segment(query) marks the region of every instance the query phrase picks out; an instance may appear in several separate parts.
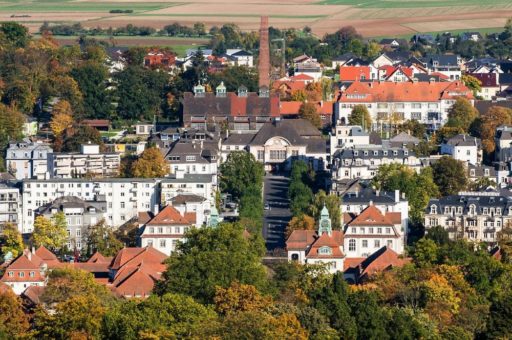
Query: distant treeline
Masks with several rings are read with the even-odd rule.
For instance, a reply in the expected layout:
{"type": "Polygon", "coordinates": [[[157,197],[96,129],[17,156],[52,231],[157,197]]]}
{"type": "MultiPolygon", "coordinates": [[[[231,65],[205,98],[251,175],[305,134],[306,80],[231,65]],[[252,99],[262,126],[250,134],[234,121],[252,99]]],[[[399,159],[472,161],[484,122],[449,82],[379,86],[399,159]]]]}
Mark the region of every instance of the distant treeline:
{"type": "Polygon", "coordinates": [[[117,9],[112,9],[114,10],[110,10],[109,13],[116,13],[116,14],[118,13],[127,14],[135,12],[132,10],[127,10],[117,9]]]}
{"type": "MultiPolygon", "coordinates": [[[[204,24],[200,23],[197,23],[190,27],[176,23],[164,27],[160,30],[147,26],[137,26],[130,24],[123,27],[113,28],[112,27],[106,28],[97,27],[95,28],[85,28],[80,23],[72,24],[65,24],[51,25],[48,23],[44,23],[39,30],[41,33],[45,32],[49,32],[55,35],[71,36],[74,35],[107,35],[116,36],[120,35],[137,36],[143,36],[156,35],[183,37],[206,36],[207,34],[204,24]]],[[[122,10],[111,10],[110,13],[129,13],[122,10]]],[[[133,10],[125,10],[129,12],[133,10]]]]}

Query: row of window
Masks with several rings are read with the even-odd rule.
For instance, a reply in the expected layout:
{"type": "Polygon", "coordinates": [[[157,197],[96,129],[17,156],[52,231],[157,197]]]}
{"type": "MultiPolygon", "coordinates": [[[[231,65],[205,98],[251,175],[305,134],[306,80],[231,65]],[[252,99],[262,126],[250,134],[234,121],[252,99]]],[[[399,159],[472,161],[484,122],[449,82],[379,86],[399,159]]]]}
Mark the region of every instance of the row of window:
{"type": "MultiPolygon", "coordinates": [[[[166,248],[167,246],[167,241],[166,239],[162,239],[160,240],[159,240],[157,245],[154,244],[153,240],[149,240],[147,241],[147,245],[153,247],[157,246],[159,248],[166,248]]],[[[178,243],[178,240],[174,239],[172,240],[171,241],[171,250],[175,250],[178,243]]]]}
{"type": "MultiPolygon", "coordinates": [[[[384,228],[380,227],[375,228],[373,227],[369,227],[368,230],[368,234],[374,234],[375,230],[376,232],[376,234],[382,234],[383,232],[383,230],[385,230],[385,234],[391,234],[391,228],[389,227],[384,228]]],[[[364,227],[359,228],[352,227],[351,229],[351,233],[354,234],[358,234],[357,230],[358,229],[359,229],[360,233],[359,234],[366,234],[366,228],[364,227]]]]}
{"type": "MultiPolygon", "coordinates": [[[[481,214],[486,215],[494,216],[495,215],[502,215],[502,209],[500,208],[491,208],[483,207],[485,208],[481,208],[481,214]]],[[[463,206],[453,207],[445,206],[443,212],[444,210],[444,214],[457,214],[461,215],[463,212],[463,206]]],[[[470,205],[469,208],[469,214],[472,215],[476,214],[476,206],[474,205],[470,205]]],[[[432,205],[430,208],[430,213],[433,214],[437,214],[438,210],[436,205],[432,205]]],[[[509,214],[511,214],[512,212],[512,208],[509,208],[509,214]]]]}
{"type": "MultiPolygon", "coordinates": [[[[356,240],[354,239],[350,239],[349,241],[349,245],[348,250],[351,251],[356,251],[356,240]]],[[[368,240],[362,240],[361,245],[362,248],[368,248],[369,242],[368,244],[368,240]]],[[[381,243],[380,240],[374,240],[374,248],[379,248],[381,247],[381,243]]],[[[388,248],[393,248],[393,241],[391,240],[387,240],[386,244],[388,248]]]]}
{"type": "MultiPolygon", "coordinates": [[[[98,184],[93,185],[92,183],[66,183],[68,184],[62,183],[57,186],[57,184],[53,183],[50,185],[47,183],[35,183],[35,188],[45,188],[49,187],[54,188],[60,188],[62,189],[66,187],[70,188],[74,188],[76,184],[76,188],[80,188],[84,187],[87,188],[91,187],[95,187],[99,188],[98,184]]],[[[24,187],[28,189],[32,187],[32,183],[26,183],[24,187]]],[[[136,188],[138,187],[138,183],[130,183],[132,188],[136,188]]],[[[151,184],[149,183],[145,183],[143,187],[141,184],[141,187],[150,188],[151,184]]],[[[113,183],[106,183],[107,187],[111,188],[113,187],[113,183]]],[[[119,188],[124,188],[126,187],[126,183],[121,183],[119,188]]]]}
{"type": "Polygon", "coordinates": [[[187,232],[189,228],[187,227],[182,227],[184,228],[177,226],[179,227],[150,227],[148,231],[149,234],[155,234],[155,232],[158,234],[162,234],[166,233],[173,234],[180,234],[185,233],[187,232]]]}
{"type": "MultiPolygon", "coordinates": [[[[21,271],[18,274],[19,277],[25,277],[25,272],[21,271]]],[[[35,273],[34,271],[30,271],[29,274],[29,276],[33,278],[34,276],[35,278],[35,273]]],[[[13,271],[9,271],[8,274],[9,277],[13,277],[15,276],[13,271]]]]}

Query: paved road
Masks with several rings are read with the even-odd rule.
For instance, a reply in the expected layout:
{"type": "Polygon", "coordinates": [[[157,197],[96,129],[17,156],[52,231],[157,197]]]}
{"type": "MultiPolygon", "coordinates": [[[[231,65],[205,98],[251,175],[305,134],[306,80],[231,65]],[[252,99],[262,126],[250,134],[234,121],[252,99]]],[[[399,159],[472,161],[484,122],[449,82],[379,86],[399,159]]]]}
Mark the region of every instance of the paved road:
{"type": "Polygon", "coordinates": [[[289,182],[289,178],[282,176],[266,175],[264,181],[264,202],[270,204],[270,210],[265,210],[264,214],[263,237],[265,238],[267,250],[271,251],[278,248],[284,249],[285,245],[285,228],[291,218],[291,213],[289,209],[289,201],[287,197],[289,182]]]}

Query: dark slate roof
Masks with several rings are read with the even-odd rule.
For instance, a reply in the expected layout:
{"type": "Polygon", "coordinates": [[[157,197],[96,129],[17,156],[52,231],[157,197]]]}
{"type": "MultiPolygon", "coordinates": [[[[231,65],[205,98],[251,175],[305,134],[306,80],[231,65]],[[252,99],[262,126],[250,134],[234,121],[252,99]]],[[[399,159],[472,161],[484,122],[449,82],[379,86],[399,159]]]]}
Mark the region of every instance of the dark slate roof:
{"type": "Polygon", "coordinates": [[[249,145],[249,144],[252,140],[254,138],[255,134],[245,134],[239,133],[241,134],[235,133],[237,134],[232,134],[230,135],[222,141],[223,146],[224,145],[249,145]]]}
{"type": "Polygon", "coordinates": [[[370,144],[375,145],[382,145],[382,139],[378,133],[374,131],[373,130],[370,134],[370,144]]]}
{"type": "Polygon", "coordinates": [[[446,141],[446,144],[454,146],[475,146],[480,147],[481,145],[481,140],[478,138],[467,135],[461,134],[457,134],[459,135],[454,136],[446,141]]]}
{"type": "Polygon", "coordinates": [[[171,201],[174,205],[184,204],[190,202],[204,202],[206,199],[204,197],[196,195],[190,194],[181,194],[172,198],[171,201]]]}
{"type": "Polygon", "coordinates": [[[360,204],[358,203],[368,204],[370,201],[376,204],[382,203],[383,204],[391,204],[395,202],[395,192],[384,192],[382,191],[378,193],[370,189],[359,192],[355,193],[348,193],[343,196],[342,199],[343,204],[360,204]]]}
{"type": "Polygon", "coordinates": [[[470,195],[462,193],[462,195],[454,195],[443,197],[439,199],[431,199],[426,210],[427,213],[430,213],[430,207],[434,204],[437,208],[437,214],[444,214],[444,207],[463,207],[463,214],[468,214],[470,205],[475,205],[475,210],[478,214],[482,214],[482,209],[491,207],[494,208],[501,208],[504,215],[509,215],[508,209],[512,206],[512,198],[501,196],[497,193],[492,197],[493,193],[485,193],[483,192],[479,194],[473,193],[470,195]]]}
{"type": "Polygon", "coordinates": [[[502,85],[512,85],[512,73],[504,73],[499,75],[499,83],[502,85]]]}
{"type": "Polygon", "coordinates": [[[311,153],[325,153],[327,149],[327,141],[323,137],[319,130],[313,126],[310,122],[304,119],[283,119],[268,123],[265,123],[250,143],[250,145],[263,145],[271,138],[278,136],[282,137],[289,141],[293,145],[307,145],[307,151],[311,153]]]}
{"type": "Polygon", "coordinates": [[[468,173],[470,177],[494,177],[496,176],[496,171],[494,167],[493,166],[489,166],[481,165],[477,166],[469,163],[468,168],[468,173]],[[471,170],[474,170],[474,175],[472,176],[471,174],[471,170]],[[486,175],[484,170],[488,170],[488,174],[486,175]]]}
{"type": "Polygon", "coordinates": [[[239,51],[235,53],[231,54],[231,56],[252,56],[252,53],[249,52],[244,50],[240,50],[242,51],[239,51]]]}
{"type": "Polygon", "coordinates": [[[447,54],[438,54],[434,55],[427,55],[424,59],[424,60],[427,64],[432,65],[434,61],[438,61],[438,66],[454,66],[458,65],[457,59],[458,61],[458,59],[457,55],[447,54]]]}
{"type": "Polygon", "coordinates": [[[106,201],[86,201],[74,196],[64,196],[56,199],[52,202],[40,207],[38,210],[38,213],[43,214],[50,214],[52,209],[56,209],[61,210],[67,208],[82,208],[85,210],[90,207],[94,207],[98,212],[106,212],[106,201]]]}
{"type": "Polygon", "coordinates": [[[401,133],[397,135],[390,139],[390,143],[401,143],[406,144],[410,143],[415,144],[419,143],[420,140],[417,138],[408,134],[405,132],[401,132],[401,133]]]}
{"type": "Polygon", "coordinates": [[[369,65],[369,62],[360,58],[355,58],[344,64],[347,66],[365,66],[369,65]]]}
{"type": "Polygon", "coordinates": [[[512,127],[508,126],[506,127],[504,126],[500,126],[496,132],[496,138],[499,139],[503,139],[508,140],[512,139],[512,127]],[[499,128],[501,127],[501,129],[499,128]]]}
{"type": "Polygon", "coordinates": [[[345,61],[350,59],[357,58],[357,57],[354,53],[350,52],[348,52],[334,58],[333,57],[333,61],[345,61]]]}
{"type": "Polygon", "coordinates": [[[475,101],[475,107],[479,112],[482,115],[486,113],[492,106],[498,106],[507,108],[512,109],[512,101],[510,100],[506,100],[502,101],[475,101]]]}
{"type": "Polygon", "coordinates": [[[432,75],[421,73],[416,73],[418,74],[414,74],[413,78],[418,80],[418,82],[428,82],[432,80],[435,82],[437,82],[446,81],[438,75],[432,75]]]}
{"type": "Polygon", "coordinates": [[[393,51],[389,52],[386,52],[385,55],[389,58],[394,61],[405,61],[409,59],[410,57],[410,52],[404,51],[393,51]]]}
{"type": "Polygon", "coordinates": [[[512,73],[512,61],[503,61],[499,63],[501,70],[505,73],[512,73]]]}

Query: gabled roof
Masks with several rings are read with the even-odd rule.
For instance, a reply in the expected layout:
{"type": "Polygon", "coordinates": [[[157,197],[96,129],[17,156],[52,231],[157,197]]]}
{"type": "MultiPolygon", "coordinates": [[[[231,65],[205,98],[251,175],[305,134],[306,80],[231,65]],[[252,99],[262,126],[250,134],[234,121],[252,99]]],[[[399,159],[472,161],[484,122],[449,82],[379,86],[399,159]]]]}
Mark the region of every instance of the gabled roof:
{"type": "Polygon", "coordinates": [[[33,286],[31,285],[22,293],[23,297],[24,297],[30,301],[33,305],[37,305],[40,304],[40,298],[43,293],[44,293],[45,287],[43,286],[33,286]]]}
{"type": "Polygon", "coordinates": [[[36,255],[40,258],[47,264],[49,268],[55,268],[60,267],[63,265],[62,264],[58,259],[55,254],[54,254],[46,248],[44,246],[40,246],[35,252],[35,256],[36,255]]]}
{"type": "MultiPolygon", "coordinates": [[[[181,215],[179,211],[171,205],[168,205],[161,211],[152,219],[146,225],[190,225],[195,223],[197,221],[187,219],[187,217],[181,215]]],[[[188,215],[190,219],[193,215],[188,215]]],[[[195,212],[193,216],[195,217],[195,212]]]]}
{"type": "Polygon", "coordinates": [[[408,143],[412,143],[416,144],[419,143],[419,139],[406,133],[407,132],[401,132],[401,133],[397,135],[390,139],[390,143],[402,143],[406,144],[408,143]]]}
{"type": "Polygon", "coordinates": [[[113,260],[112,259],[111,257],[104,257],[100,252],[96,252],[88,259],[87,263],[109,263],[113,260]]]}
{"type": "Polygon", "coordinates": [[[359,102],[363,103],[370,102],[437,102],[442,99],[454,99],[460,96],[464,96],[472,100],[473,96],[473,92],[459,81],[452,82],[448,83],[444,82],[362,82],[355,81],[342,95],[340,102],[359,102]]]}
{"type": "Polygon", "coordinates": [[[331,236],[326,233],[323,234],[314,241],[307,253],[306,258],[342,258],[345,256],[341,250],[341,248],[343,245],[343,232],[338,230],[333,230],[331,236]],[[329,247],[331,250],[331,254],[320,254],[319,251],[322,247],[329,247]]]}
{"type": "Polygon", "coordinates": [[[203,197],[198,195],[188,194],[181,194],[172,198],[171,201],[174,205],[184,204],[189,202],[193,202],[197,203],[204,202],[206,199],[203,197]]]}
{"type": "Polygon", "coordinates": [[[351,226],[395,226],[388,217],[382,214],[380,210],[373,205],[370,205],[357,216],[348,224],[351,226]]]}
{"type": "Polygon", "coordinates": [[[379,272],[389,269],[393,267],[400,267],[410,262],[410,259],[404,259],[400,258],[398,254],[394,251],[386,246],[384,246],[372,254],[367,258],[359,264],[360,268],[360,276],[368,275],[372,275],[379,272]]]}
{"type": "Polygon", "coordinates": [[[365,80],[371,79],[370,73],[371,71],[369,66],[342,66],[344,67],[340,67],[339,73],[340,77],[340,81],[353,81],[367,79],[365,80]]]}
{"type": "Polygon", "coordinates": [[[117,270],[123,266],[128,264],[131,265],[137,265],[143,262],[149,264],[156,265],[156,267],[165,268],[165,267],[162,263],[167,257],[166,255],[157,250],[149,246],[144,248],[124,248],[119,251],[112,261],[110,268],[113,270],[117,270]]]}
{"type": "Polygon", "coordinates": [[[116,275],[112,283],[112,290],[118,295],[126,297],[146,297],[150,295],[156,281],[160,279],[161,273],[156,271],[149,265],[142,263],[136,266],[131,266],[121,269],[116,275]]]}

